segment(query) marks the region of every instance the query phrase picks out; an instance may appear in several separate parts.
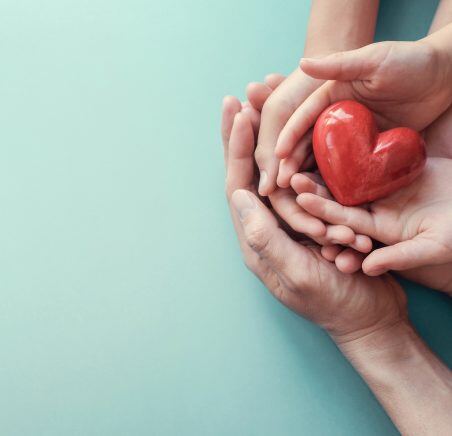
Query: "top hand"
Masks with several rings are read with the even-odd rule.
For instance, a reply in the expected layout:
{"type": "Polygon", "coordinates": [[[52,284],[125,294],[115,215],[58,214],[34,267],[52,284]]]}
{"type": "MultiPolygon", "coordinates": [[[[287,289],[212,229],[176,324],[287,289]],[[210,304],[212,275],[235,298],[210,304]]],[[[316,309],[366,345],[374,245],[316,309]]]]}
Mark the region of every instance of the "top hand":
{"type": "Polygon", "coordinates": [[[445,39],[450,46],[452,27],[448,27],[417,42],[384,42],[370,45],[353,51],[334,54],[320,59],[304,59],[301,63],[302,70],[312,76],[320,79],[330,79],[300,105],[281,132],[275,151],[278,157],[287,158],[293,151],[299,139],[305,134],[325,108],[336,101],[347,99],[358,100],[374,112],[380,128],[385,129],[397,126],[410,127],[419,131],[424,129],[447,109],[452,100],[452,63],[449,46],[447,50],[443,47],[445,39]]]}

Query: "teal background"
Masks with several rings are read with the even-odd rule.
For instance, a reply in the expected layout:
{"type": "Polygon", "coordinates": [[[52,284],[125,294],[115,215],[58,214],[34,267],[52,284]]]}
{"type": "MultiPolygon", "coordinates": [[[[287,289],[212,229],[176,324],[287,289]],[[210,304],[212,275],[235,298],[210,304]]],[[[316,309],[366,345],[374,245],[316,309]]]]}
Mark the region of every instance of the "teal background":
{"type": "MultiPolygon", "coordinates": [[[[245,84],[275,70],[286,73],[293,69],[301,54],[309,9],[308,1],[222,1],[83,0],[1,0],[0,5],[0,297],[0,434],[5,436],[74,435],[368,435],[397,434],[393,426],[368,389],[322,331],[279,305],[243,266],[223,195],[223,166],[219,132],[221,97],[229,93],[243,97],[245,84]]],[[[451,365],[451,300],[408,283],[412,319],[431,347],[451,365]]],[[[408,39],[424,35],[437,2],[383,1],[377,39],[408,39]]]]}

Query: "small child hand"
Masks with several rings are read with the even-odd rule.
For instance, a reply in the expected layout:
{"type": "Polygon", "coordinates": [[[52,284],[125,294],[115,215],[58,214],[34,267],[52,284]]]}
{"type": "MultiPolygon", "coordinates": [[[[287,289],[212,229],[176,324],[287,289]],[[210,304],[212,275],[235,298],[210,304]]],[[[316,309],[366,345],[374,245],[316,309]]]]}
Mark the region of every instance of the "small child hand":
{"type": "Polygon", "coordinates": [[[452,160],[440,158],[429,158],[423,174],[414,183],[386,198],[370,204],[370,210],[358,207],[345,207],[334,201],[312,193],[301,193],[297,198],[297,202],[304,210],[328,223],[348,226],[356,232],[365,234],[387,245],[370,253],[363,262],[362,268],[365,273],[372,276],[380,275],[389,270],[401,271],[431,265],[439,265],[452,262],[452,230],[450,226],[450,217],[452,213],[452,193],[450,189],[452,181],[452,160]]]}
{"type": "MultiPolygon", "coordinates": [[[[336,254],[345,247],[349,247],[337,260],[338,268],[344,272],[350,272],[350,262],[341,260],[352,258],[353,270],[359,269],[363,258],[358,252],[367,253],[372,249],[372,241],[368,236],[356,234],[348,227],[340,225],[325,225],[322,221],[305,212],[296,202],[296,193],[290,186],[291,180],[288,176],[285,189],[279,187],[268,197],[274,210],[279,216],[291,229],[312,239],[319,244],[325,247],[325,252],[331,256],[333,250],[336,254]]],[[[256,134],[259,129],[260,117],[260,111],[266,100],[285,78],[278,74],[271,74],[265,77],[264,83],[252,82],[247,87],[247,94],[248,102],[242,104],[242,111],[250,116],[256,134]]],[[[315,192],[327,198],[331,198],[329,191],[323,184],[320,177],[316,174],[303,175],[299,174],[294,180],[299,192],[315,192]]],[[[304,137],[302,142],[298,159],[305,160],[301,168],[311,167],[314,163],[314,159],[310,145],[310,137],[304,137]]],[[[295,171],[299,170],[301,162],[295,162],[295,171]]]]}
{"type": "MultiPolygon", "coordinates": [[[[368,253],[372,248],[372,241],[368,236],[353,232],[354,240],[348,244],[349,248],[344,248],[345,244],[338,239],[337,235],[340,234],[343,238],[347,233],[347,229],[352,230],[348,227],[343,225],[337,228],[331,224],[326,224],[327,230],[325,235],[319,243],[322,245],[321,252],[322,256],[329,261],[335,263],[337,268],[342,272],[347,273],[352,273],[361,269],[361,265],[365,257],[364,253],[368,253]]],[[[291,185],[293,189],[297,194],[310,193],[328,200],[333,200],[331,195],[318,174],[306,173],[297,173],[291,179],[291,185]]],[[[294,223],[292,224],[295,225],[303,232],[303,223],[294,223]]]]}

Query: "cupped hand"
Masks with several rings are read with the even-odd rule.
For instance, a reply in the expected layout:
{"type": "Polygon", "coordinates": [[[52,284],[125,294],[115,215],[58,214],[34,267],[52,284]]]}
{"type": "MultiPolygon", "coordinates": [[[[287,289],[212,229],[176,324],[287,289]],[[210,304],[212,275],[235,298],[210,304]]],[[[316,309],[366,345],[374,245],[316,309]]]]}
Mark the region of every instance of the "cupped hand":
{"type": "Polygon", "coordinates": [[[388,246],[375,250],[367,256],[362,265],[363,271],[369,275],[378,275],[390,270],[400,271],[427,266],[444,264],[452,262],[452,230],[450,226],[450,216],[452,216],[452,193],[450,189],[452,182],[452,160],[443,158],[429,158],[421,176],[410,185],[385,198],[369,204],[369,210],[359,207],[348,207],[311,193],[301,193],[297,199],[298,204],[312,215],[329,223],[347,225],[355,231],[368,235],[388,246]]]}
{"type": "Polygon", "coordinates": [[[414,42],[385,42],[377,43],[352,51],[333,54],[320,59],[301,59],[301,69],[310,76],[328,81],[308,97],[296,110],[280,133],[275,151],[277,157],[284,159],[292,155],[299,140],[307,133],[323,110],[334,102],[349,99],[360,101],[374,112],[378,125],[382,130],[398,126],[408,127],[421,131],[436,119],[448,108],[452,101],[451,74],[452,68],[449,59],[444,60],[427,39],[414,42]]]}
{"type": "Polygon", "coordinates": [[[345,274],[339,272],[335,266],[321,257],[318,245],[305,245],[291,238],[281,227],[276,217],[258,196],[256,188],[256,178],[254,158],[255,140],[252,123],[247,113],[240,112],[239,105],[230,98],[225,101],[223,121],[223,132],[226,168],[226,191],[231,210],[232,217],[246,264],[281,302],[296,312],[324,327],[338,343],[348,342],[374,332],[387,329],[396,324],[406,321],[406,299],[403,290],[391,276],[369,277],[361,273],[345,274]],[[229,133],[228,125],[233,128],[229,133]]]}
{"type": "MultiPolygon", "coordinates": [[[[296,193],[290,186],[290,180],[288,179],[287,188],[277,187],[268,197],[274,210],[279,216],[293,231],[304,234],[322,246],[330,246],[330,250],[336,244],[349,247],[339,258],[339,265],[344,265],[343,272],[360,266],[362,258],[358,253],[368,253],[372,247],[372,243],[369,237],[355,233],[345,226],[325,225],[305,212],[296,202],[296,193]],[[350,253],[357,251],[353,256],[354,262],[341,263],[341,257],[350,257],[350,253]]],[[[260,110],[271,95],[284,80],[284,76],[277,74],[269,74],[263,83],[254,82],[247,87],[247,95],[249,102],[243,105],[243,112],[250,116],[255,132],[259,130],[260,110]]],[[[310,166],[314,165],[314,158],[312,154],[306,162],[291,162],[295,171],[306,168],[306,164],[310,166]]],[[[229,103],[226,108],[230,105],[238,110],[240,103],[232,97],[228,97],[229,103]]],[[[327,198],[331,198],[329,191],[324,186],[316,192],[327,198]]],[[[311,172],[310,177],[320,182],[320,175],[311,172]]],[[[307,154],[311,152],[310,144],[305,147],[307,154]]],[[[233,122],[229,119],[227,127],[233,122]]],[[[299,186],[304,186],[301,180],[299,186]]]]}
{"type": "MultiPolygon", "coordinates": [[[[406,219],[406,214],[410,213],[408,209],[401,212],[400,208],[405,207],[405,200],[411,198],[411,201],[419,202],[421,212],[425,205],[425,201],[435,201],[439,196],[433,192],[440,191],[440,195],[450,196],[449,192],[450,181],[449,173],[452,168],[451,152],[452,148],[452,108],[450,108],[437,120],[428,127],[425,133],[431,155],[442,158],[438,159],[429,158],[426,172],[422,175],[422,179],[418,179],[413,186],[405,188],[401,191],[370,206],[370,210],[379,224],[381,233],[386,232],[391,229],[395,229],[397,234],[403,233],[407,238],[406,231],[409,227],[401,228],[399,223],[406,219]],[[382,208],[378,205],[384,204],[387,208],[382,208]],[[400,195],[404,199],[399,203],[400,195]],[[424,183],[426,178],[429,183],[424,183]],[[418,187],[423,187],[418,192],[418,187]],[[426,194],[424,189],[429,190],[426,194]]],[[[452,263],[445,263],[439,259],[439,264],[421,266],[400,270],[399,274],[409,279],[441,291],[452,294],[452,263]]],[[[345,253],[339,246],[323,248],[322,252],[330,261],[336,261],[337,268],[342,269],[344,264],[350,273],[362,268],[359,261],[360,257],[357,253],[345,253]],[[349,257],[353,257],[353,262],[348,261],[349,257]]],[[[298,183],[293,183],[294,188],[299,194],[307,192],[316,194],[318,189],[322,189],[322,185],[308,189],[298,183]]],[[[448,232],[447,228],[444,236],[437,236],[441,244],[446,243],[448,232]]],[[[343,223],[348,220],[349,225],[353,225],[351,219],[347,214],[342,220],[334,221],[343,223]]],[[[378,233],[376,240],[394,242],[378,233]]],[[[443,216],[433,223],[439,225],[448,217],[443,216]]],[[[298,180],[304,176],[296,174],[292,180],[298,180]]],[[[406,256],[401,256],[400,261],[406,260],[406,256]]],[[[424,257],[424,262],[431,263],[431,262],[424,257]]],[[[396,237],[395,242],[400,241],[400,237],[396,237]]],[[[357,216],[353,214],[355,222],[357,216]]],[[[350,210],[344,207],[345,211],[350,210]]],[[[372,261],[371,257],[367,262],[372,261]]]]}
{"type": "MultiPolygon", "coordinates": [[[[286,123],[299,105],[315,90],[322,84],[323,80],[312,78],[298,68],[284,80],[278,80],[282,76],[270,77],[266,84],[271,85],[275,84],[279,85],[274,92],[268,91],[268,95],[262,94],[266,98],[256,99],[250,98],[258,110],[262,110],[262,117],[255,154],[255,158],[259,169],[259,193],[266,196],[275,191],[280,160],[275,155],[274,150],[280,133],[286,123]]],[[[304,160],[309,151],[309,137],[298,148],[298,158],[304,160]]],[[[248,87],[248,95],[253,95],[255,88],[261,84],[251,83],[248,87]]],[[[281,187],[289,188],[289,179],[277,181],[281,187]]]]}

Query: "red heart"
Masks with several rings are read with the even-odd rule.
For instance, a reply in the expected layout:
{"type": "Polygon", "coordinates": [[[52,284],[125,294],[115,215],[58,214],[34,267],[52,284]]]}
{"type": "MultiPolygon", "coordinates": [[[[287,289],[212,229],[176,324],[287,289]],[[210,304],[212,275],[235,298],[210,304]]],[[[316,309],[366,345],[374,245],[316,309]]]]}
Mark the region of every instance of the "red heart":
{"type": "Polygon", "coordinates": [[[372,113],[363,105],[355,101],[345,100],[336,103],[325,109],[316,122],[313,135],[313,149],[320,172],[326,184],[337,201],[341,204],[351,206],[373,201],[386,196],[409,184],[421,173],[426,161],[425,142],[419,133],[409,128],[400,127],[379,133],[372,113]]]}

